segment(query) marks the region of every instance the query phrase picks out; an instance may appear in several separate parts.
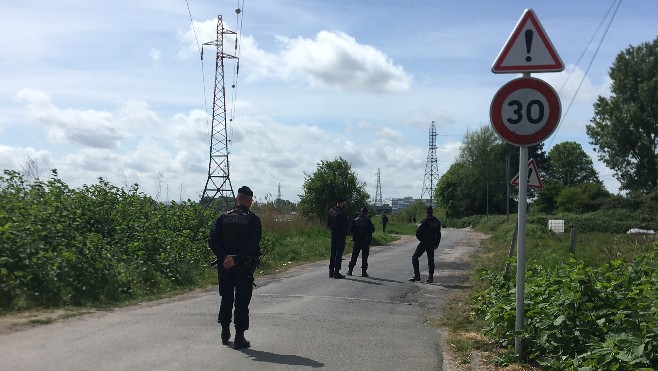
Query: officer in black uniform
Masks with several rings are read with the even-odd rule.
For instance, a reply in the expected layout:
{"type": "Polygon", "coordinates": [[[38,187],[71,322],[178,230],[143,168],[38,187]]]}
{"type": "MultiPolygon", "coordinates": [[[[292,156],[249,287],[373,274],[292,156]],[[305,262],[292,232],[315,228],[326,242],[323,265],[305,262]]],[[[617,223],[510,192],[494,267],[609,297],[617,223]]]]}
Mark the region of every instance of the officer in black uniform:
{"type": "Polygon", "coordinates": [[[369,217],[369,211],[367,207],[362,207],[360,216],[352,220],[349,229],[349,233],[351,234],[354,243],[352,252],[351,259],[348,265],[348,276],[352,276],[355,265],[360,252],[362,252],[362,277],[370,277],[367,273],[369,252],[370,245],[375,228],[369,217]]]}
{"type": "Polygon", "coordinates": [[[221,338],[222,344],[227,345],[231,336],[230,331],[233,307],[234,311],[236,335],[234,341],[234,349],[250,347],[250,343],[244,338],[244,333],[249,327],[249,311],[248,307],[251,300],[254,280],[253,274],[259,261],[260,251],[259,245],[262,234],[262,225],[259,217],[250,210],[253,200],[253,192],[248,186],[239,187],[236,199],[236,207],[225,212],[216,220],[211,229],[209,241],[209,246],[217,257],[219,292],[221,299],[218,320],[222,327],[221,338]]]}
{"type": "Polygon", "coordinates": [[[425,252],[428,260],[429,276],[426,282],[431,284],[433,281],[433,276],[435,268],[434,259],[434,251],[438,248],[441,238],[441,224],[439,220],[433,216],[433,210],[432,206],[428,206],[426,212],[426,218],[422,220],[416,231],[416,238],[420,241],[412,257],[412,263],[414,271],[414,276],[408,280],[411,281],[420,281],[419,258],[425,252]]]}
{"type": "Polygon", "coordinates": [[[346,277],[340,273],[342,261],[342,256],[344,252],[346,239],[350,222],[344,209],[346,204],[346,200],[345,197],[339,197],[336,201],[336,206],[329,210],[328,221],[328,226],[331,230],[331,250],[329,270],[329,278],[342,279],[346,277]]]}

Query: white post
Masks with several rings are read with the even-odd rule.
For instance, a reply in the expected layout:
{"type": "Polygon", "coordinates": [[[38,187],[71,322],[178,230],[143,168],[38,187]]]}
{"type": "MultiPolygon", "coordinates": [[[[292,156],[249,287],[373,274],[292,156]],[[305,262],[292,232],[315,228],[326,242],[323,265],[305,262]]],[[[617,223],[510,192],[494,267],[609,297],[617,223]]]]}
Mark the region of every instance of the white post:
{"type": "Polygon", "coordinates": [[[520,146],[519,165],[519,192],[518,215],[517,263],[516,288],[516,303],[515,342],[515,352],[518,358],[522,360],[523,354],[523,344],[521,334],[524,329],[524,297],[525,275],[525,270],[526,224],[527,198],[528,166],[528,146],[520,146]]]}

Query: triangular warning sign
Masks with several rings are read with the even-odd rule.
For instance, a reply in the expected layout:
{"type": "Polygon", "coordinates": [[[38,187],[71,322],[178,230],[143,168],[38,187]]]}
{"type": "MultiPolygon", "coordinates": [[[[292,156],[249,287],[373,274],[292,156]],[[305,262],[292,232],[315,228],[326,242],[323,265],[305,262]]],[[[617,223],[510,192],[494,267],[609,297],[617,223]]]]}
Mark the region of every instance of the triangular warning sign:
{"type": "MultiPolygon", "coordinates": [[[[532,188],[543,188],[543,185],[540,179],[538,170],[534,159],[530,159],[528,163],[528,178],[527,187],[532,188]]],[[[519,174],[517,174],[510,183],[513,185],[519,185],[519,174]]]]}
{"type": "Polygon", "coordinates": [[[536,72],[558,72],[564,70],[564,65],[538,19],[532,9],[526,9],[506,43],[496,59],[491,69],[493,73],[513,73],[536,72]]]}

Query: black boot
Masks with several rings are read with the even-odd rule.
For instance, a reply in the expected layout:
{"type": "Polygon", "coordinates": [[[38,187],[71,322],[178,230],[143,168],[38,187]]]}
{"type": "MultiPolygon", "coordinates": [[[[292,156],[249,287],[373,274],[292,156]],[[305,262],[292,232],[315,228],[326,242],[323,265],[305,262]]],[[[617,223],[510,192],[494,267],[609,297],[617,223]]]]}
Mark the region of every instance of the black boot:
{"type": "Polygon", "coordinates": [[[349,267],[347,274],[348,276],[352,276],[353,274],[353,267],[349,267]]]}
{"type": "Polygon", "coordinates": [[[425,282],[428,283],[433,283],[433,276],[430,275],[425,282]]]}
{"type": "Polygon", "coordinates": [[[244,331],[238,331],[236,334],[234,341],[234,349],[250,348],[250,342],[245,339],[244,335],[244,331]]]}
{"type": "Polygon", "coordinates": [[[335,271],[331,270],[329,272],[329,278],[333,278],[334,276],[334,272],[335,271]]]}
{"type": "Polygon", "coordinates": [[[414,272],[414,276],[413,277],[408,280],[410,281],[420,281],[420,276],[419,263],[418,258],[412,257],[412,264],[414,272]]]}
{"type": "Polygon", "coordinates": [[[223,345],[227,345],[231,336],[230,329],[229,327],[222,327],[221,336],[221,341],[223,345]]]}
{"type": "Polygon", "coordinates": [[[334,274],[334,279],[343,279],[346,277],[340,273],[341,272],[336,271],[334,274]]]}
{"type": "Polygon", "coordinates": [[[362,269],[362,275],[360,276],[365,277],[369,277],[369,275],[367,273],[366,269],[362,269]]]}

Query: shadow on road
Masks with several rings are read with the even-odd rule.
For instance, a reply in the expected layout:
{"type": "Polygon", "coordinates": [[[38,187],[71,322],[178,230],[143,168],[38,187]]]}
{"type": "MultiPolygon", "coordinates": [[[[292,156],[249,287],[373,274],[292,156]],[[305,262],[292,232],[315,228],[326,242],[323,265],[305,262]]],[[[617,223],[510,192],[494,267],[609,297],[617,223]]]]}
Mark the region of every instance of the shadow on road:
{"type": "Polygon", "coordinates": [[[374,277],[370,276],[372,277],[368,277],[372,280],[378,281],[382,281],[396,283],[404,283],[401,281],[395,280],[382,278],[374,277]]]}
{"type": "Polygon", "coordinates": [[[324,367],[324,364],[311,359],[295,355],[278,354],[269,352],[256,350],[247,348],[248,349],[241,349],[240,351],[253,359],[254,361],[288,365],[295,365],[306,366],[314,368],[319,368],[324,367]]]}

